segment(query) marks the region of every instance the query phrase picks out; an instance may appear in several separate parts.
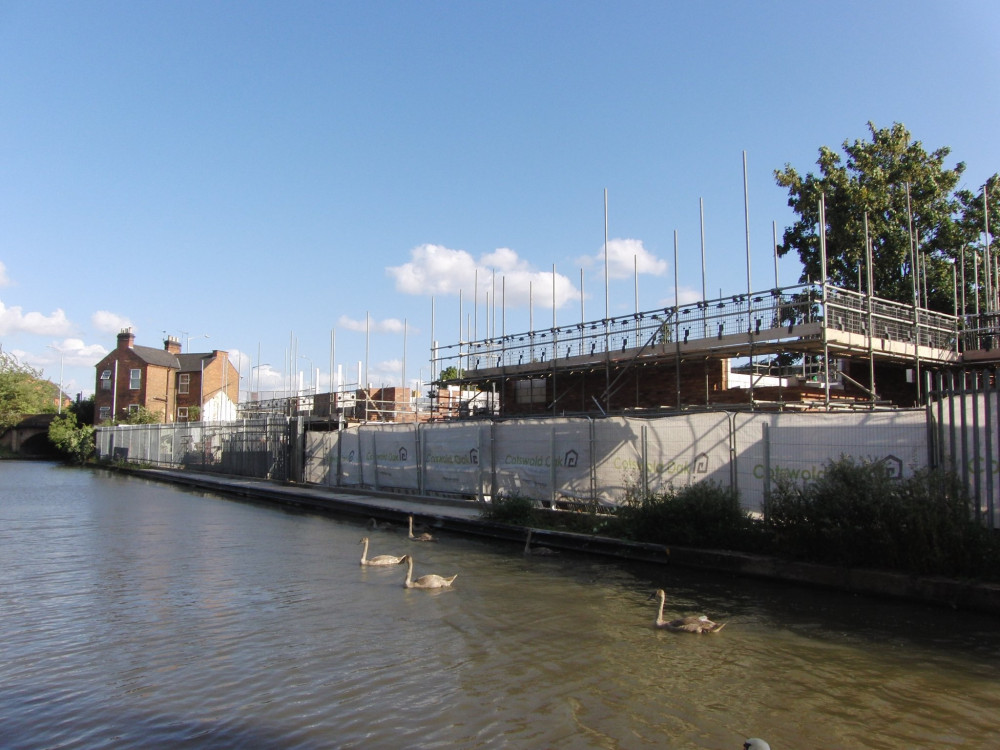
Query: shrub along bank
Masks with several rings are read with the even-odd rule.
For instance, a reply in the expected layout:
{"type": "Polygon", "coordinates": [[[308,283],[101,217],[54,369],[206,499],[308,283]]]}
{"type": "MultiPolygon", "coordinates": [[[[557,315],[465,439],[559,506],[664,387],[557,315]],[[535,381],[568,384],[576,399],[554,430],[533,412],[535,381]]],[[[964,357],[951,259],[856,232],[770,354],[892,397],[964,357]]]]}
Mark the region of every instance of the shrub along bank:
{"type": "Polygon", "coordinates": [[[925,469],[904,480],[891,477],[883,465],[844,458],[830,463],[817,481],[802,485],[780,480],[772,487],[763,516],[757,518],[741,508],[737,493],[708,481],[652,495],[633,494],[610,515],[596,513],[596,508],[577,513],[544,511],[534,499],[518,495],[499,496],[483,515],[490,520],[517,525],[569,530],[656,544],[750,552],[794,561],[847,567],[872,568],[906,573],[1000,581],[1000,534],[983,526],[971,513],[972,503],[955,473],[925,469]]]}

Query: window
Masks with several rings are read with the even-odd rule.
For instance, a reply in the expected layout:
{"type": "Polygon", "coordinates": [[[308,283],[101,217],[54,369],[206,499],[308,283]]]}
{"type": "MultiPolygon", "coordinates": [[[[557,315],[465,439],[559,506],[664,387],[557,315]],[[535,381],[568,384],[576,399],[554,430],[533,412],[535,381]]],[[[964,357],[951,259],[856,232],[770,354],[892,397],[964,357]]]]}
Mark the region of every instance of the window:
{"type": "Polygon", "coordinates": [[[140,389],[141,381],[141,369],[130,369],[130,383],[129,388],[132,390],[136,390],[140,389]]]}
{"type": "Polygon", "coordinates": [[[515,382],[515,396],[517,404],[545,403],[546,391],[546,381],[542,378],[520,380],[515,382]]]}
{"type": "Polygon", "coordinates": [[[110,419],[111,413],[110,415],[111,409],[109,406],[101,406],[99,409],[99,421],[104,422],[110,419]]]}
{"type": "Polygon", "coordinates": [[[189,394],[190,378],[190,373],[180,373],[178,381],[178,394],[189,394]]]}
{"type": "Polygon", "coordinates": [[[128,410],[129,414],[133,414],[138,412],[139,408],[139,404],[132,404],[128,405],[128,410]]]}
{"type": "Polygon", "coordinates": [[[177,416],[179,420],[184,419],[185,421],[188,417],[188,407],[178,407],[177,416]]]}
{"type": "Polygon", "coordinates": [[[111,370],[103,370],[100,376],[101,386],[101,390],[111,390],[111,370]]]}

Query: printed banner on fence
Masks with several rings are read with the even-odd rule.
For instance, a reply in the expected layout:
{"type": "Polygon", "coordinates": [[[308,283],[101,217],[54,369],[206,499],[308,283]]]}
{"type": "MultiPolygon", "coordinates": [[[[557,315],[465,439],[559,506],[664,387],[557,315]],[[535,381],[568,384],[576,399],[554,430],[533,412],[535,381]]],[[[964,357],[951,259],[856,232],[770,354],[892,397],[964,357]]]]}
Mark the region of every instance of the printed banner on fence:
{"type": "MultiPolygon", "coordinates": [[[[489,444],[490,423],[435,424],[421,426],[422,453],[424,468],[424,486],[426,491],[445,492],[478,497],[484,472],[482,444],[489,444]]],[[[487,454],[485,468],[489,468],[489,458],[487,454]]]]}
{"type": "Polygon", "coordinates": [[[338,447],[339,453],[339,484],[346,486],[358,486],[364,483],[361,453],[360,428],[354,427],[339,433],[338,447]]]}
{"type": "Polygon", "coordinates": [[[820,478],[829,462],[847,456],[859,461],[884,463],[891,476],[906,477],[927,464],[927,443],[926,416],[923,410],[837,414],[806,414],[788,413],[765,415],[737,414],[735,420],[736,478],[743,506],[754,511],[762,511],[767,477],[803,484],[820,478]]]}
{"type": "Polygon", "coordinates": [[[361,444],[364,452],[362,457],[365,464],[367,483],[372,484],[377,488],[386,488],[415,490],[419,489],[416,435],[416,425],[410,424],[401,425],[367,426],[361,428],[361,444]]]}
{"type": "MultiPolygon", "coordinates": [[[[709,481],[728,487],[730,480],[729,418],[727,414],[707,413],[677,416],[667,419],[642,421],[646,427],[645,469],[648,492],[655,494],[705,481],[709,481]]],[[[633,430],[642,429],[634,423],[633,430]]],[[[629,420],[636,424],[639,420],[629,420]]]]}

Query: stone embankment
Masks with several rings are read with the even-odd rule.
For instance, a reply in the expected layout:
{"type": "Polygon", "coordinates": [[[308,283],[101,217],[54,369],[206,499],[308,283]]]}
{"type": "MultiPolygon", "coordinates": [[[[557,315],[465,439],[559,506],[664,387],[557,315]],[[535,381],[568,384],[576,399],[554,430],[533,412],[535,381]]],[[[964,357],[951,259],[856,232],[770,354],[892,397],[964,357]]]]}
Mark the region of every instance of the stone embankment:
{"type": "MultiPolygon", "coordinates": [[[[805,563],[794,563],[767,556],[725,551],[672,547],[562,531],[535,529],[532,534],[533,544],[575,552],[702,569],[876,596],[886,596],[959,609],[1000,615],[1000,585],[883,571],[841,568],[805,563]]],[[[525,530],[521,527],[484,520],[481,516],[482,507],[478,502],[339,488],[335,489],[174,470],[128,468],[123,470],[140,477],[243,498],[287,506],[318,513],[343,515],[405,524],[409,515],[437,529],[461,534],[481,536],[524,544],[525,530]]]]}

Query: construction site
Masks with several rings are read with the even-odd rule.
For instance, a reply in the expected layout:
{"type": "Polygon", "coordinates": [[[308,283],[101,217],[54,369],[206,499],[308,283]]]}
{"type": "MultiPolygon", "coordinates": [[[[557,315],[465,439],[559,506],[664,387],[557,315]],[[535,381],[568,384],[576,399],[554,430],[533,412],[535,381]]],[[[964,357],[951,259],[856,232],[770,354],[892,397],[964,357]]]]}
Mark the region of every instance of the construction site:
{"type": "Polygon", "coordinates": [[[482,406],[464,411],[494,416],[561,415],[642,413],[716,408],[764,410],[866,410],[920,406],[924,375],[970,361],[993,359],[991,327],[967,319],[820,283],[793,286],[483,339],[436,348],[433,354],[435,372],[454,374],[441,385],[455,387],[482,406]]]}

